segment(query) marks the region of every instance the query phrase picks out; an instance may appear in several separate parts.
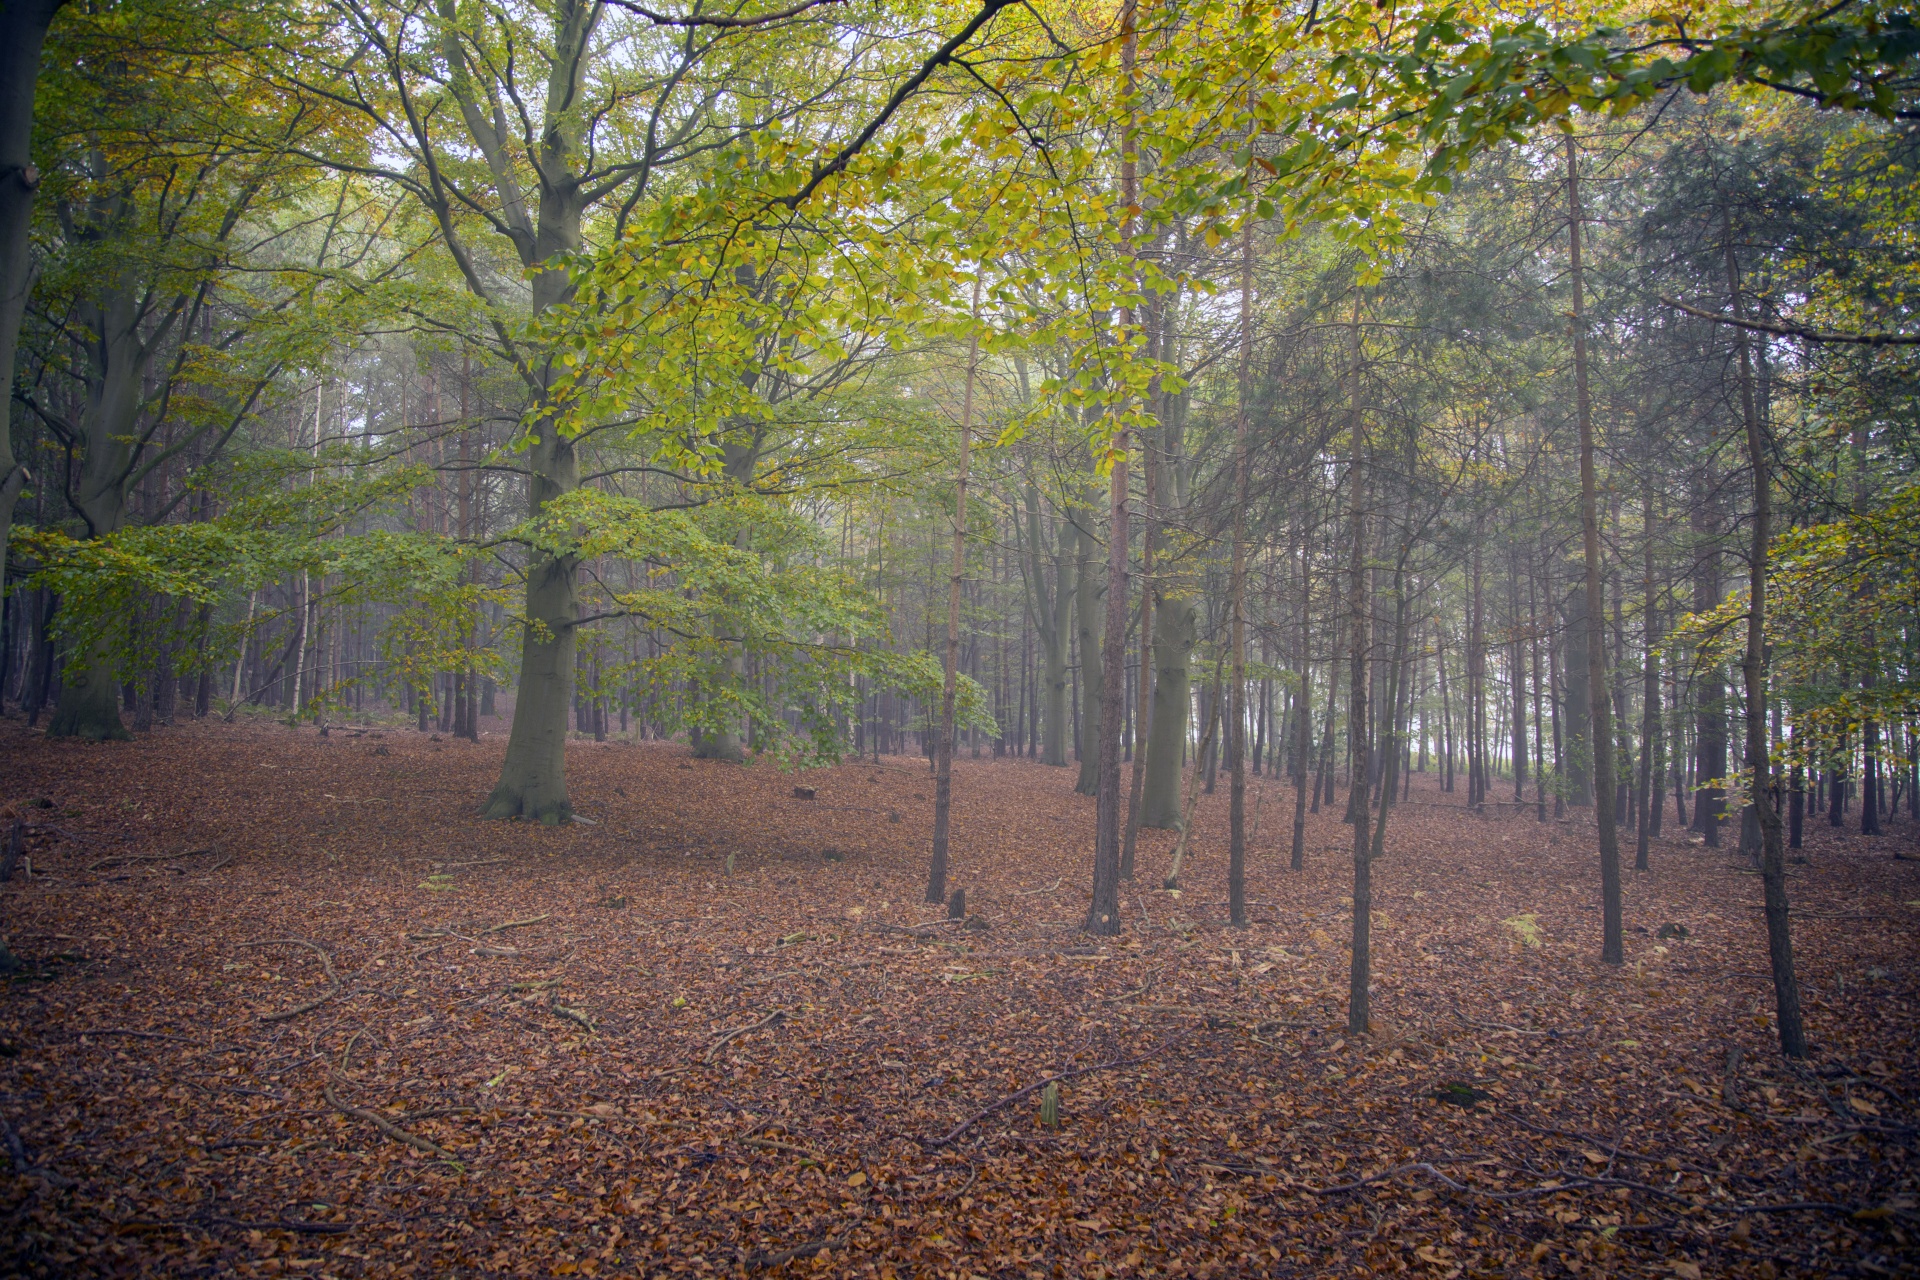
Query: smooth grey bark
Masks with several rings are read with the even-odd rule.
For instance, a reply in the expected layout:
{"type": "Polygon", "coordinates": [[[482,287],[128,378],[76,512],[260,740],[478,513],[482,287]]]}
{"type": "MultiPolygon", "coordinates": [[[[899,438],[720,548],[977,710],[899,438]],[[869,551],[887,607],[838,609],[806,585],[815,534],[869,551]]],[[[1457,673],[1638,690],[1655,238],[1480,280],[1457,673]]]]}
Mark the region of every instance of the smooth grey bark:
{"type": "MultiPolygon", "coordinates": [[[[448,84],[471,142],[485,160],[499,204],[494,222],[531,275],[530,311],[536,316],[571,298],[575,287],[564,263],[582,247],[582,223],[589,196],[580,172],[582,90],[595,30],[605,10],[583,0],[562,0],[553,10],[542,130],[521,140],[536,186],[534,210],[530,213],[515,164],[507,119],[493,81],[470,59],[451,0],[440,0],[440,44],[449,69],[448,84]]],[[[507,750],[498,783],[481,808],[487,817],[522,817],[556,825],[570,820],[564,753],[576,658],[578,610],[577,556],[542,546],[529,551],[520,679],[507,750]]],[[[493,290],[475,264],[455,217],[456,196],[422,118],[409,120],[429,172],[422,195],[471,291],[496,309],[491,320],[504,345],[515,352],[535,410],[525,455],[529,518],[537,520],[550,504],[579,487],[576,447],[563,430],[550,396],[559,373],[550,357],[527,358],[510,336],[493,290]]]]}

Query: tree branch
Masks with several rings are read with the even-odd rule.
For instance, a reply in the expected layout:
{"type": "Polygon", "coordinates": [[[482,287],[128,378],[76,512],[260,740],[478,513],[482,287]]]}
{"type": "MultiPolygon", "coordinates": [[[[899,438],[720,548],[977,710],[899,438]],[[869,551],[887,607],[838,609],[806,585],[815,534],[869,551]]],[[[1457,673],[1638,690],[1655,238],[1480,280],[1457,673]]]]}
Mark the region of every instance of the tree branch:
{"type": "Polygon", "coordinates": [[[1920,345],[1920,336],[1884,332],[1855,334],[1816,331],[1797,326],[1742,319],[1693,307],[1665,295],[1659,295],[1659,300],[1665,305],[1697,318],[1739,329],[1795,338],[1818,344],[1853,344],[1875,346],[1920,345]]]}

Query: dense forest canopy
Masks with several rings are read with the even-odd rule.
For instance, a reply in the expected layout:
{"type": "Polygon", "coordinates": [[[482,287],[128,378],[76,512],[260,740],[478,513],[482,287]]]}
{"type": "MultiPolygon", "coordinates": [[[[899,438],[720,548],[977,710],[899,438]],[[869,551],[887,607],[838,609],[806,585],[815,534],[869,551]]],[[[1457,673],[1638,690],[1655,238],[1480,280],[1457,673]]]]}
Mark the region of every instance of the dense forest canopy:
{"type": "Polygon", "coordinates": [[[1592,815],[1612,961],[1620,959],[1620,865],[1675,823],[1748,852],[1765,871],[1783,1048],[1799,1052],[1783,868],[1808,821],[1878,826],[1920,806],[1920,602],[1915,27],[1884,3],[1565,7],[1548,12],[1374,4],[798,2],[653,9],[620,0],[5,3],[0,350],[13,375],[0,457],[6,550],[0,698],[55,735],[111,740],[177,717],[262,714],[323,726],[399,717],[446,733],[510,735],[488,815],[568,822],[567,737],[684,737],[700,757],[795,764],[924,750],[939,784],[929,900],[944,899],[952,753],[1033,756],[1101,798],[1086,928],[1111,933],[1140,830],[1184,831],[1198,790],[1232,790],[1233,920],[1243,922],[1246,777],[1288,778],[1296,868],[1305,813],[1338,802],[1354,832],[1353,1026],[1367,1027],[1368,867],[1392,848],[1391,808],[1418,771],[1477,806],[1592,815]]]}

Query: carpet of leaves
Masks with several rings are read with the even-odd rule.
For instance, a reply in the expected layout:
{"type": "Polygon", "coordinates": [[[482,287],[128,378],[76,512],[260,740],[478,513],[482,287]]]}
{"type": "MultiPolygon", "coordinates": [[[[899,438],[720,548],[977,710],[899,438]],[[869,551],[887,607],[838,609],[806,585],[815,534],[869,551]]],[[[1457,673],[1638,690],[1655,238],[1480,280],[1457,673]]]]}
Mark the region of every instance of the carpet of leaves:
{"type": "Polygon", "coordinates": [[[1913,1275],[1920,1062],[1915,1053],[1920,867],[1911,823],[1871,841],[1817,822],[1790,884],[1813,1055],[1799,1068],[1774,1051],[1759,879],[1726,850],[1656,841],[1650,873],[1627,873],[1628,963],[1602,967],[1592,831],[1508,807],[1479,818],[1419,779],[1375,870],[1375,1026],[1365,1038],[1344,1033],[1350,863],[1337,810],[1310,819],[1305,873],[1285,869],[1291,789],[1255,779],[1251,928],[1225,925],[1225,786],[1203,803],[1183,895],[1159,890],[1172,839],[1146,832],[1119,939],[1082,934],[1094,812],[1066,771],[1008,759],[956,762],[953,884],[965,888],[970,924],[922,902],[932,781],[913,757],[792,773],[691,760],[674,744],[577,744],[568,769],[582,823],[559,829],[478,820],[505,737],[470,744],[408,731],[197,725],[111,745],[56,743],[0,722],[0,803],[30,824],[22,868],[0,890],[0,931],[23,962],[0,1002],[0,1273],[26,1275],[861,1275],[866,1276],[1913,1275]],[[1035,1086],[1066,1072],[1052,1129],[1035,1086]]]}

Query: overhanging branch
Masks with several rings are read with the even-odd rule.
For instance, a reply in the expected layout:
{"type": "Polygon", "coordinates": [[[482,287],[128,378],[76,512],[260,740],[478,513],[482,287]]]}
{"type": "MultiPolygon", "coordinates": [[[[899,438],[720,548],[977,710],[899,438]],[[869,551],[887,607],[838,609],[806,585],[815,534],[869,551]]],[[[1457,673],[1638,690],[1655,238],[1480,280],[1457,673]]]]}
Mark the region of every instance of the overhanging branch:
{"type": "Polygon", "coordinates": [[[1693,307],[1661,294],[1658,299],[1665,305],[1697,318],[1739,329],[1788,337],[1819,344],[1850,344],[1876,346],[1920,345],[1920,336],[1881,332],[1877,333],[1840,333],[1811,330],[1798,326],[1742,319],[1693,307]]]}

